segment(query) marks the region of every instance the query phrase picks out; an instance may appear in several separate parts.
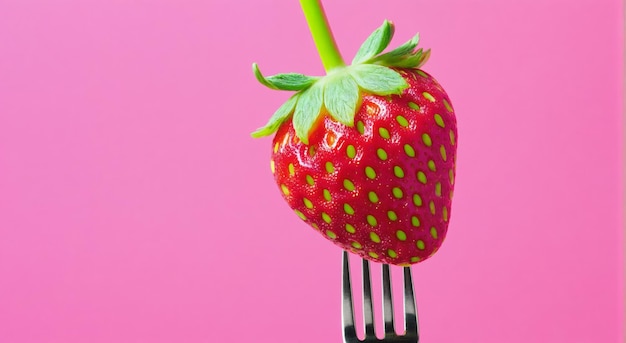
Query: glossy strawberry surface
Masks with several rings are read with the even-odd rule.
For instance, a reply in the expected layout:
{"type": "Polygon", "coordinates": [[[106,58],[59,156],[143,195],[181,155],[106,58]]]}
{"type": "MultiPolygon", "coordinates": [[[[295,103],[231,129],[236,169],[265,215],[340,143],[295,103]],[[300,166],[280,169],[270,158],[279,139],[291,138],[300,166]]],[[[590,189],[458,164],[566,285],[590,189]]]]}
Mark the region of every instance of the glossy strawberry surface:
{"type": "Polygon", "coordinates": [[[355,114],[353,126],[347,126],[322,113],[309,135],[309,144],[303,143],[297,136],[291,119],[282,123],[273,140],[271,168],[280,191],[289,205],[300,218],[325,237],[340,247],[373,261],[398,265],[408,265],[423,261],[439,250],[446,235],[451,213],[451,201],[454,187],[457,134],[456,118],[447,94],[434,78],[419,69],[395,69],[409,85],[400,95],[381,96],[364,93],[360,95],[360,103],[355,114]]]}

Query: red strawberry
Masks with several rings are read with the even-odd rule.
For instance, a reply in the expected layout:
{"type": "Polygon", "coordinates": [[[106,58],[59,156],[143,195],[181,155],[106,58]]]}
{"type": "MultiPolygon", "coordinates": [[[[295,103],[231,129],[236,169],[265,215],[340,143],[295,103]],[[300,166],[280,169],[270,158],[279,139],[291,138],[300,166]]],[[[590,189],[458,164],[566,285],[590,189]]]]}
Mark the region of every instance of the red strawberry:
{"type": "Polygon", "coordinates": [[[450,217],[455,171],[457,129],[455,115],[447,95],[434,78],[419,69],[429,56],[429,51],[416,50],[418,36],[391,52],[381,54],[393,36],[393,26],[387,21],[365,41],[350,67],[340,63],[331,69],[326,77],[310,77],[299,74],[281,74],[265,78],[254,64],[254,69],[259,81],[272,88],[299,91],[276,112],[265,127],[255,132],[253,136],[269,135],[277,131],[273,141],[271,168],[283,197],[300,218],[338,246],[373,261],[398,265],[408,265],[425,260],[437,251],[445,238],[450,217]]]}

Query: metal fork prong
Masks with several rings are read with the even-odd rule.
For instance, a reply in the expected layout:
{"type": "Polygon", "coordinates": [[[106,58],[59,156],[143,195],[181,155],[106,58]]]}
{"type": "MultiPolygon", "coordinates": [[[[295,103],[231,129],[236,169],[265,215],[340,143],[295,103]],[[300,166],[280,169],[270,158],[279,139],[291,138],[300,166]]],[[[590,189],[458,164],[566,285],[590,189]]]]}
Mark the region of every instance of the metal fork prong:
{"type": "Polygon", "coordinates": [[[369,262],[363,258],[362,268],[363,290],[363,303],[365,331],[365,338],[371,337],[375,337],[374,324],[373,309],[373,305],[371,287],[371,282],[369,262]]]}
{"type": "Polygon", "coordinates": [[[389,266],[388,264],[383,264],[382,269],[383,295],[383,314],[385,334],[387,335],[395,333],[394,323],[393,304],[391,286],[391,280],[389,266]]]}
{"type": "Polygon", "coordinates": [[[342,316],[344,332],[343,333],[344,342],[358,342],[354,321],[354,310],[352,292],[350,274],[349,257],[348,252],[344,251],[343,254],[343,262],[342,285],[342,316]]]}
{"type": "Polygon", "coordinates": [[[404,267],[404,301],[405,323],[405,336],[415,336],[416,340],[414,341],[419,342],[419,330],[417,312],[414,292],[413,285],[411,269],[410,267],[404,267]]]}

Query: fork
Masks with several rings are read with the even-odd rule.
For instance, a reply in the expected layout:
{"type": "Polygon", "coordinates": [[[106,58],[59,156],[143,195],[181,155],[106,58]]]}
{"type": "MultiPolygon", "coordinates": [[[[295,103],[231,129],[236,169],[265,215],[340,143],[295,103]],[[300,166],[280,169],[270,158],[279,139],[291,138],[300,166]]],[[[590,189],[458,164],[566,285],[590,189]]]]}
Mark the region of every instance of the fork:
{"type": "Polygon", "coordinates": [[[378,339],[375,333],[374,325],[370,270],[369,261],[362,259],[363,290],[363,304],[365,331],[365,337],[361,341],[357,336],[354,321],[354,311],[350,273],[349,256],[345,250],[343,256],[342,295],[342,308],[343,342],[348,343],[354,343],[358,342],[367,343],[419,343],[418,319],[410,267],[404,267],[404,332],[399,335],[395,332],[389,264],[382,264],[383,302],[383,317],[385,334],[383,339],[378,339]]]}

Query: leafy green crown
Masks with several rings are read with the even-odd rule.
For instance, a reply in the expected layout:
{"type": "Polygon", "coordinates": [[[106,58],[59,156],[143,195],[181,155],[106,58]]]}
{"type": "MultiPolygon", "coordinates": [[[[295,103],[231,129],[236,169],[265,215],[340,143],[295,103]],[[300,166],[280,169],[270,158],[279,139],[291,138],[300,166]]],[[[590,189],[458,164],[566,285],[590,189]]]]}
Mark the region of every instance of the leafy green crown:
{"type": "Polygon", "coordinates": [[[351,65],[334,68],[325,76],[309,76],[297,73],[285,73],[266,77],[262,75],[257,64],[253,64],[253,71],[258,81],[270,89],[296,91],[273,115],[266,125],[252,133],[252,137],[261,137],[270,135],[277,131],[281,124],[293,115],[293,125],[297,136],[303,143],[308,144],[309,133],[324,108],[332,118],[348,126],[353,126],[355,114],[361,98],[360,92],[379,95],[401,94],[409,85],[399,73],[391,68],[419,68],[427,61],[431,50],[416,49],[419,41],[419,34],[415,35],[411,40],[391,51],[381,54],[387,48],[394,34],[394,25],[386,19],[383,24],[372,33],[360,47],[351,65]]]}

